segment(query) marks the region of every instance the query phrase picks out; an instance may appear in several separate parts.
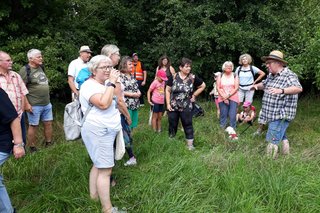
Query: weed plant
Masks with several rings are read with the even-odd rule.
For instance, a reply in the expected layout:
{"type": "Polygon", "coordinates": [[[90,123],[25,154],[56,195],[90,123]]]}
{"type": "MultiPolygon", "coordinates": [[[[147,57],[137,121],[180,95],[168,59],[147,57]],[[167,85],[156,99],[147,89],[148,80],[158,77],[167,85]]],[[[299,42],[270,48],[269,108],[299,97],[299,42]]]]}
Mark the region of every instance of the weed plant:
{"type": "MultiPolygon", "coordinates": [[[[195,140],[196,150],[188,151],[185,145],[183,131],[179,130],[174,139],[169,139],[167,131],[168,126],[167,117],[163,117],[163,133],[154,133],[148,123],[149,108],[146,106],[140,109],[138,128],[133,131],[134,145],[134,152],[138,161],[138,166],[128,167],[123,166],[128,157],[116,162],[113,173],[118,185],[111,188],[111,196],[113,205],[124,208],[130,213],[193,213],[228,212],[320,212],[320,142],[319,101],[307,97],[300,101],[296,118],[290,125],[288,131],[288,136],[291,146],[291,154],[285,157],[281,155],[277,160],[272,160],[265,155],[265,147],[264,136],[253,137],[253,133],[257,127],[257,121],[235,141],[230,141],[225,132],[219,128],[215,107],[212,102],[202,102],[201,104],[205,110],[205,117],[194,118],[195,140]]],[[[22,213],[40,213],[51,212],[58,213],[73,212],[77,213],[92,212],[102,212],[99,202],[90,201],[88,189],[88,176],[92,163],[81,140],[69,142],[65,141],[63,129],[63,105],[55,101],[54,106],[54,146],[45,149],[42,144],[43,137],[39,134],[40,151],[32,154],[28,153],[24,158],[17,160],[11,158],[2,169],[6,185],[15,207],[22,213]]],[[[247,125],[239,125],[236,131],[241,132],[247,125]]],[[[258,99],[256,105],[258,112],[261,106],[258,99]]]]}

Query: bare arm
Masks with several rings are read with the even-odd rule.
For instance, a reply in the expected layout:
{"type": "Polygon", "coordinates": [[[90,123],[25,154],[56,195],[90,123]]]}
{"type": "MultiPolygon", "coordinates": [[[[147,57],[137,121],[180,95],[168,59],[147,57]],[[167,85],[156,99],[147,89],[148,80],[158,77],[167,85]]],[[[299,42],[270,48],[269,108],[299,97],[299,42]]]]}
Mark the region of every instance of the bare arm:
{"type": "Polygon", "coordinates": [[[171,87],[167,85],[166,88],[166,92],[165,90],[166,94],[166,100],[167,108],[169,111],[173,111],[173,110],[170,103],[170,100],[171,96],[170,98],[171,94],[171,87]]]}
{"type": "Polygon", "coordinates": [[[170,71],[173,76],[174,76],[176,72],[175,73],[175,69],[171,66],[170,67],[170,71]]]}
{"type": "Polygon", "coordinates": [[[123,98],[121,94],[121,85],[120,83],[116,83],[116,85],[115,92],[114,92],[117,97],[118,101],[118,106],[120,113],[124,115],[129,125],[131,124],[131,118],[127,108],[126,103],[125,103],[123,98]]]}
{"type": "Polygon", "coordinates": [[[197,89],[193,94],[191,100],[193,103],[195,101],[197,96],[199,96],[204,89],[205,89],[206,85],[204,82],[197,88],[197,89]]]}
{"type": "Polygon", "coordinates": [[[18,117],[12,121],[10,125],[11,131],[13,136],[14,144],[15,144],[13,148],[13,153],[16,159],[23,157],[25,154],[25,152],[24,147],[20,146],[17,146],[17,144],[21,144],[23,143],[21,127],[20,120],[20,118],[18,117]]]}
{"type": "MultiPolygon", "coordinates": [[[[102,110],[106,109],[111,105],[113,98],[115,88],[112,86],[108,86],[103,94],[100,93],[92,95],[90,98],[90,102],[95,106],[102,110]]],[[[109,81],[114,84],[117,80],[119,78],[120,72],[116,70],[113,70],[110,72],[110,76],[109,81]]]]}
{"type": "Polygon", "coordinates": [[[257,84],[256,83],[261,81],[262,79],[266,74],[261,70],[259,70],[258,73],[259,76],[258,77],[254,82],[253,84],[257,84]]]}
{"type": "Polygon", "coordinates": [[[25,111],[28,112],[32,113],[32,107],[29,102],[26,96],[24,96],[24,100],[25,104],[24,103],[25,109],[25,111]]]}
{"type": "Polygon", "coordinates": [[[143,87],[146,83],[147,75],[147,71],[143,71],[143,74],[144,78],[142,83],[141,84],[143,87]]]}
{"type": "Polygon", "coordinates": [[[74,82],[74,77],[69,75],[68,78],[68,82],[69,86],[73,93],[75,93],[78,97],[79,93],[79,92],[76,88],[74,82]]]}
{"type": "Polygon", "coordinates": [[[153,106],[154,105],[151,100],[151,91],[152,93],[151,88],[149,88],[147,92],[147,98],[150,105],[153,106]]]}

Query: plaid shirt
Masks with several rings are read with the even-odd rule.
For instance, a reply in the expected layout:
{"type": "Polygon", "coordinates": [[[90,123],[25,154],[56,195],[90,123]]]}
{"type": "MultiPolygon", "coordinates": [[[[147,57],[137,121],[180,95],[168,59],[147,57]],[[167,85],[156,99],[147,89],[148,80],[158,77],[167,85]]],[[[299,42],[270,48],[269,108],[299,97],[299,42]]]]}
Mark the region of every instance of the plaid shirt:
{"type": "Polygon", "coordinates": [[[0,88],[2,88],[8,95],[18,114],[20,118],[24,110],[24,106],[22,106],[22,102],[25,95],[29,93],[22,79],[19,74],[13,71],[10,71],[6,74],[0,73],[0,88]]]}
{"type": "Polygon", "coordinates": [[[277,88],[284,89],[289,87],[294,86],[302,88],[301,84],[299,82],[297,75],[290,70],[290,69],[286,67],[279,73],[275,75],[269,74],[266,80],[263,81],[264,89],[264,93],[262,101],[262,107],[260,117],[261,120],[268,122],[284,119],[289,121],[293,120],[296,114],[297,105],[298,99],[298,94],[291,95],[287,94],[271,94],[268,92],[268,88],[277,88]]]}

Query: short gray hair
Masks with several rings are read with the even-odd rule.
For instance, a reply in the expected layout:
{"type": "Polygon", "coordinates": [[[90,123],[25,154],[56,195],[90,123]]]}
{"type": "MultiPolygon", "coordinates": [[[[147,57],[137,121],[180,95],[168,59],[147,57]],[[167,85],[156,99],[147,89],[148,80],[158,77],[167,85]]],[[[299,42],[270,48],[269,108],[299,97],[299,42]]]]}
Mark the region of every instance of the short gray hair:
{"type": "Polygon", "coordinates": [[[232,71],[234,69],[234,65],[233,62],[229,61],[227,61],[223,63],[222,67],[222,71],[224,71],[226,66],[231,65],[232,67],[232,71]]]}
{"type": "Polygon", "coordinates": [[[37,49],[30,49],[27,53],[27,58],[30,59],[34,57],[35,55],[40,54],[41,54],[41,51],[37,49]]]}
{"type": "Polygon", "coordinates": [[[88,68],[91,73],[96,70],[99,65],[102,61],[106,61],[112,63],[112,60],[108,57],[104,55],[97,55],[93,57],[92,57],[90,61],[88,63],[88,68]]]}
{"type": "Polygon", "coordinates": [[[120,51],[120,50],[116,45],[110,44],[108,44],[104,46],[101,51],[101,55],[104,55],[109,57],[113,54],[120,51]]]}

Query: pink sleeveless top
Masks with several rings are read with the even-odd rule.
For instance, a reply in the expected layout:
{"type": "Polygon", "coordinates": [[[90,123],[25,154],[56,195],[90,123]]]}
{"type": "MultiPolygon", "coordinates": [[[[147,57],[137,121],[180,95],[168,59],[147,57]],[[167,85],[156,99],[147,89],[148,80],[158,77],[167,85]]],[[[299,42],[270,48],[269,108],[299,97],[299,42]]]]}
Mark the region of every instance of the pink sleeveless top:
{"type": "MultiPolygon", "coordinates": [[[[221,83],[220,88],[222,88],[227,94],[230,93],[231,93],[231,91],[235,89],[235,77],[233,73],[229,76],[222,74],[221,77],[220,81],[221,83]]],[[[231,100],[237,103],[239,103],[239,101],[238,90],[236,93],[229,98],[229,100],[231,100]]],[[[219,94],[218,98],[218,102],[222,102],[223,101],[221,96],[219,94]]]]}

